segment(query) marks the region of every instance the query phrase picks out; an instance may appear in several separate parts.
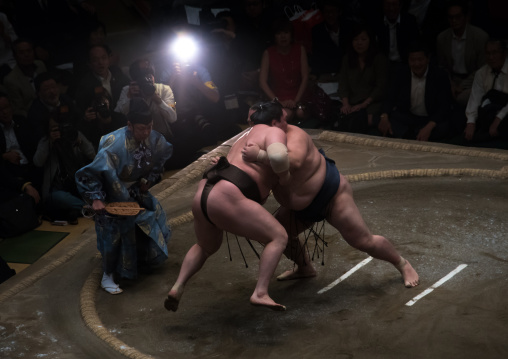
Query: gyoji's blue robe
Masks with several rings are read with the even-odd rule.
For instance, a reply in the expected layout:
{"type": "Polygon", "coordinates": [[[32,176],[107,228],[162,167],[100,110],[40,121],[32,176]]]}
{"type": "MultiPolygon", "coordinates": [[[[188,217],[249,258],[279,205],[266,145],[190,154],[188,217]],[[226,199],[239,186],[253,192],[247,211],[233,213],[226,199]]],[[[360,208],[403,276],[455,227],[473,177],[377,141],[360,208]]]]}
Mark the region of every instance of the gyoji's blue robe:
{"type": "Polygon", "coordinates": [[[123,217],[109,215],[105,213],[97,213],[95,217],[95,225],[97,236],[97,246],[102,255],[104,272],[108,274],[117,273],[124,278],[134,278],[137,274],[138,264],[159,265],[168,258],[167,244],[171,235],[170,229],[166,223],[166,215],[157,199],[148,192],[144,193],[139,192],[140,180],[145,179],[153,184],[158,182],[164,169],[164,164],[172,154],[173,148],[159,132],[152,131],[147,140],[140,144],[136,142],[128,128],[124,127],[104,136],[100,142],[98,152],[93,162],[77,171],[75,176],[78,190],[89,204],[97,199],[107,202],[138,202],[145,210],[134,216],[123,217]],[[136,236],[136,226],[147,236],[136,236]]]}

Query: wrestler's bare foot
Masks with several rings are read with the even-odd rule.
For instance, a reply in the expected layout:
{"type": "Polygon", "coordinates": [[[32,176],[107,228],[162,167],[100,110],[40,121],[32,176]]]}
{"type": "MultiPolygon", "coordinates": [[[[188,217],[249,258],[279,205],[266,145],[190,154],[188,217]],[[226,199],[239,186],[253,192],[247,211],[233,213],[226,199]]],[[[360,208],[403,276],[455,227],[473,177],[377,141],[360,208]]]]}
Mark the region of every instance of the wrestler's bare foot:
{"type": "Polygon", "coordinates": [[[286,271],[278,276],[277,275],[277,280],[279,281],[292,280],[296,279],[305,278],[315,277],[316,275],[316,271],[313,267],[312,265],[306,265],[306,266],[286,271]]]}
{"type": "Polygon", "coordinates": [[[258,296],[255,294],[253,294],[250,299],[250,303],[255,306],[263,306],[275,311],[285,311],[286,307],[280,304],[276,303],[267,295],[262,296],[258,296]]]}
{"type": "Polygon", "coordinates": [[[176,283],[170,291],[169,290],[168,296],[165,300],[164,302],[164,306],[168,311],[172,311],[176,312],[177,311],[180,299],[183,294],[183,287],[177,284],[176,283]]]}
{"type": "Polygon", "coordinates": [[[416,287],[419,283],[419,277],[417,273],[408,261],[402,257],[401,256],[401,260],[397,266],[395,267],[399,270],[403,277],[405,286],[408,288],[416,287]]]}

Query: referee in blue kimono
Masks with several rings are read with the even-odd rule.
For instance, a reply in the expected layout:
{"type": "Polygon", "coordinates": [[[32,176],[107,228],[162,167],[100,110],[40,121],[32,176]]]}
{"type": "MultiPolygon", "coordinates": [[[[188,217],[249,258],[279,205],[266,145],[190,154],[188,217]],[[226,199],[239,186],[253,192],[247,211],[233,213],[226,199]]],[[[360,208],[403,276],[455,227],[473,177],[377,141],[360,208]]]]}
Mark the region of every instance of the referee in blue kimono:
{"type": "Polygon", "coordinates": [[[168,258],[167,244],[171,235],[171,231],[166,222],[166,214],[157,199],[149,192],[149,188],[160,181],[164,168],[164,163],[172,156],[173,146],[159,133],[152,130],[153,122],[149,107],[142,98],[133,98],[130,103],[127,126],[110,133],[101,138],[97,154],[93,162],[77,171],[75,177],[79,192],[96,213],[95,218],[95,225],[97,236],[97,246],[102,256],[103,274],[101,285],[109,294],[120,294],[122,290],[117,283],[119,278],[136,278],[139,269],[144,269],[159,265],[168,258]],[[105,210],[105,204],[111,202],[137,202],[144,210],[134,216],[109,215],[105,210]]]}

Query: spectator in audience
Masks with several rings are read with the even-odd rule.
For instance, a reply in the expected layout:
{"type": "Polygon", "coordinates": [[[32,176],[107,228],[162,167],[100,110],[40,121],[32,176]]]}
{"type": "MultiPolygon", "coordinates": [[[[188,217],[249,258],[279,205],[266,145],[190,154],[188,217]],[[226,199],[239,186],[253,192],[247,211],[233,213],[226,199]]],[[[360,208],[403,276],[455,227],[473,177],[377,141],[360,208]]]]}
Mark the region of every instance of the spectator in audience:
{"type": "Polygon", "coordinates": [[[14,113],[18,115],[26,116],[29,108],[36,95],[33,83],[36,76],[41,73],[47,71],[43,62],[35,59],[35,55],[33,45],[29,40],[18,38],[12,45],[14,54],[16,61],[16,65],[13,69],[4,79],[4,85],[11,101],[14,113]]]}
{"type": "Polygon", "coordinates": [[[448,122],[452,106],[452,101],[450,83],[446,72],[435,65],[431,65],[429,51],[423,43],[416,43],[409,48],[408,62],[409,68],[399,71],[398,75],[394,82],[384,106],[384,110],[380,117],[378,128],[383,136],[389,135],[398,138],[411,139],[421,141],[433,141],[442,139],[448,135],[448,122]]]}
{"type": "Polygon", "coordinates": [[[415,17],[409,13],[401,11],[401,0],[383,0],[383,10],[382,17],[375,21],[374,30],[377,35],[381,51],[387,56],[391,64],[391,77],[397,70],[398,64],[403,63],[407,63],[408,55],[408,48],[410,44],[419,38],[419,29],[415,17]]]}
{"type": "Polygon", "coordinates": [[[129,111],[129,107],[131,99],[136,98],[140,98],[144,100],[149,107],[153,122],[153,129],[163,135],[169,142],[173,140],[173,132],[170,125],[177,121],[177,114],[175,108],[175,100],[173,92],[170,86],[160,83],[155,83],[155,68],[149,59],[144,58],[136,60],[132,63],[129,69],[129,73],[132,80],[129,85],[123,87],[121,94],[114,111],[127,115],[129,111]]]}
{"type": "Polygon", "coordinates": [[[97,151],[101,137],[107,134],[127,125],[126,117],[122,113],[116,112],[112,110],[112,101],[111,96],[107,90],[101,86],[97,86],[94,91],[94,96],[85,114],[84,120],[82,124],[81,129],[86,138],[93,144],[95,150],[97,151]]]}
{"type": "Polygon", "coordinates": [[[67,107],[74,125],[78,127],[80,126],[82,115],[70,97],[61,93],[54,74],[48,72],[44,72],[37,76],[34,81],[35,89],[37,96],[29,109],[27,118],[36,138],[36,142],[47,133],[47,123],[52,115],[53,117],[61,105],[67,107]]]}
{"type": "Polygon", "coordinates": [[[342,60],[348,46],[349,37],[348,33],[352,24],[346,21],[342,17],[342,4],[333,0],[326,0],[321,3],[320,9],[324,19],[322,23],[315,25],[312,29],[312,56],[310,60],[312,73],[318,77],[318,81],[325,82],[332,80],[332,74],[338,74],[342,60]]]}
{"type": "MultiPolygon", "coordinates": [[[[107,33],[105,24],[99,21],[93,21],[90,25],[84,41],[77,46],[73,61],[73,72],[76,82],[76,86],[81,80],[90,70],[90,49],[97,45],[105,45],[109,50],[107,33]]],[[[119,66],[120,62],[120,55],[111,51],[109,55],[109,60],[110,66],[119,66]]]]}
{"type": "Polygon", "coordinates": [[[447,11],[450,27],[439,34],[436,45],[438,62],[440,66],[447,70],[450,78],[452,93],[455,103],[454,109],[450,123],[450,131],[452,135],[461,135],[464,131],[466,125],[467,119],[465,115],[465,109],[468,102],[475,73],[479,68],[485,64],[485,45],[489,37],[487,33],[481,29],[469,23],[470,12],[467,0],[453,0],[447,3],[447,11]]]}
{"type": "Polygon", "coordinates": [[[487,41],[485,50],[486,58],[486,64],[477,71],[475,75],[471,93],[466,109],[467,123],[465,130],[465,139],[468,141],[481,141],[490,140],[499,137],[506,140],[508,136],[508,52],[506,40],[502,40],[492,38],[487,41]]]}
{"type": "Polygon", "coordinates": [[[211,32],[222,39],[222,42],[228,50],[231,46],[232,41],[236,38],[236,24],[232,15],[231,11],[222,11],[217,13],[215,17],[218,26],[212,29],[211,32]]]}
{"type": "Polygon", "coordinates": [[[16,177],[22,178],[26,181],[31,181],[37,189],[40,184],[40,171],[34,168],[32,160],[37,141],[33,134],[33,130],[27,121],[25,117],[13,114],[13,110],[9,100],[6,94],[0,92],[0,146],[1,160],[3,167],[16,177]]]}
{"type": "Polygon", "coordinates": [[[258,72],[263,52],[270,43],[270,17],[264,6],[264,0],[242,0],[243,10],[240,16],[235,18],[236,28],[236,36],[232,44],[232,50],[238,62],[236,69],[240,80],[241,80],[240,88],[246,90],[258,90],[259,74],[258,72]]]}
{"type": "MultiPolygon", "coordinates": [[[[174,92],[177,104],[178,122],[174,125],[179,128],[175,131],[182,131],[184,127],[193,131],[195,140],[201,147],[214,144],[219,140],[226,139],[239,132],[239,128],[234,123],[234,118],[226,114],[225,99],[228,95],[236,95],[238,80],[234,70],[234,60],[229,47],[223,36],[224,32],[208,31],[205,26],[205,31],[199,32],[186,28],[185,31],[176,33],[175,42],[193,41],[197,49],[195,55],[190,58],[184,58],[175,50],[170,60],[171,66],[164,74],[164,82],[170,85],[174,92]],[[205,127],[207,131],[202,131],[205,127]]],[[[226,33],[231,33],[234,28],[231,24],[232,18],[227,12],[217,13],[218,19],[229,19],[230,22],[216,20],[216,26],[222,26],[214,30],[224,30],[229,27],[226,33]]],[[[175,158],[179,156],[177,148],[175,158]]],[[[175,142],[175,148],[180,147],[175,142]]]]}
{"type": "Polygon", "coordinates": [[[206,60],[202,65],[209,71],[211,76],[215,81],[222,94],[232,94],[236,92],[240,83],[238,74],[236,72],[237,60],[235,55],[232,51],[231,45],[236,36],[236,25],[230,11],[222,11],[215,16],[216,21],[214,27],[209,33],[205,33],[204,39],[207,45],[202,57],[206,60]]]}
{"type": "Polygon", "coordinates": [[[88,63],[90,71],[80,80],[76,93],[75,98],[79,109],[84,112],[90,105],[95,95],[95,88],[101,86],[108,92],[111,98],[110,106],[114,109],[119,99],[123,88],[129,85],[130,80],[122,71],[118,66],[111,65],[110,60],[111,51],[107,45],[98,44],[90,47],[88,55],[89,62],[88,63]]]}
{"type": "Polygon", "coordinates": [[[2,83],[5,76],[15,67],[16,63],[12,50],[12,42],[17,40],[17,35],[7,17],[5,13],[0,13],[0,83],[2,83]]]}
{"type": "Polygon", "coordinates": [[[180,168],[195,160],[199,155],[199,150],[204,147],[215,144],[218,139],[218,134],[223,124],[220,122],[225,119],[220,116],[219,107],[220,93],[206,68],[198,64],[185,64],[178,62],[174,62],[165,82],[169,84],[174,89],[176,100],[178,104],[176,108],[178,119],[173,125],[174,133],[174,154],[166,165],[166,168],[180,168]]]}
{"type": "Polygon", "coordinates": [[[191,110],[191,107],[198,105],[200,100],[204,100],[213,103],[217,103],[221,97],[218,89],[206,68],[197,64],[192,64],[188,66],[185,64],[177,62],[173,64],[172,72],[169,75],[169,83],[175,88],[180,106],[180,101],[186,102],[183,107],[187,107],[181,111],[179,109],[178,113],[183,113],[191,110]],[[185,85],[191,85],[186,87],[184,88],[185,85]]]}
{"type": "MultiPolygon", "coordinates": [[[[273,23],[272,28],[274,44],[264,51],[261,63],[259,85],[268,99],[272,99],[277,98],[287,112],[288,121],[292,120],[299,104],[307,93],[307,89],[309,74],[309,67],[306,52],[303,46],[294,42],[293,33],[293,27],[290,21],[285,18],[278,18],[273,23]]],[[[303,116],[299,112],[299,118],[303,116]]]]}
{"type": "Polygon", "coordinates": [[[452,94],[456,102],[463,108],[467,105],[475,73],[479,68],[485,64],[485,45],[488,39],[488,34],[481,29],[468,23],[469,12],[466,0],[455,0],[448,3],[448,16],[450,28],[440,33],[437,39],[437,55],[439,65],[447,70],[451,80],[452,94]]]}
{"type": "Polygon", "coordinates": [[[338,130],[348,132],[367,133],[369,128],[373,125],[373,116],[379,116],[387,84],[388,61],[384,55],[378,51],[375,37],[368,26],[359,24],[354,27],[347,55],[344,57],[339,79],[339,89],[338,94],[342,101],[341,114],[338,125],[338,130]]]}
{"type": "Polygon", "coordinates": [[[58,111],[45,122],[45,136],[40,139],[33,160],[37,167],[43,168],[42,197],[45,215],[52,220],[67,220],[71,224],[77,224],[77,219],[80,215],[84,202],[78,192],[74,177],[77,170],[94,160],[95,152],[93,146],[77,128],[69,116],[67,106],[59,106],[58,111]]]}

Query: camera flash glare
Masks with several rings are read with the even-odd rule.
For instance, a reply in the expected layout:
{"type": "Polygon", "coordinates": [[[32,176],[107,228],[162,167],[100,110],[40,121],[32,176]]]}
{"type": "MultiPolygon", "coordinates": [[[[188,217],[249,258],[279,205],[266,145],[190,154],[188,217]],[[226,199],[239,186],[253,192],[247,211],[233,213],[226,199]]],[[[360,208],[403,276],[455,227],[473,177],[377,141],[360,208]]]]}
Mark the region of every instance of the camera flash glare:
{"type": "Polygon", "coordinates": [[[172,53],[183,63],[188,62],[196,55],[197,51],[197,46],[194,40],[188,36],[179,36],[173,43],[171,49],[172,53]]]}

